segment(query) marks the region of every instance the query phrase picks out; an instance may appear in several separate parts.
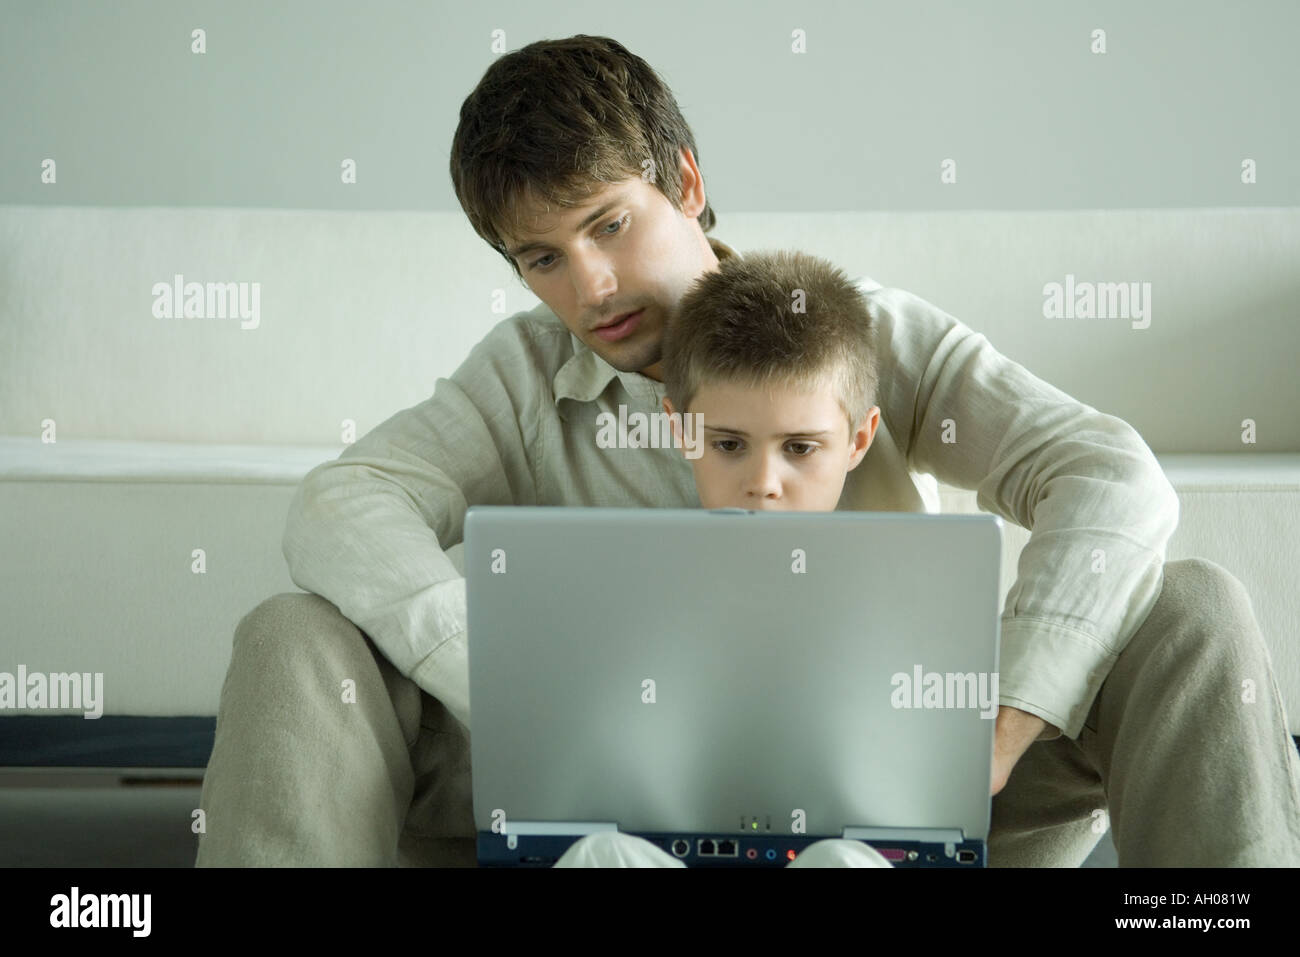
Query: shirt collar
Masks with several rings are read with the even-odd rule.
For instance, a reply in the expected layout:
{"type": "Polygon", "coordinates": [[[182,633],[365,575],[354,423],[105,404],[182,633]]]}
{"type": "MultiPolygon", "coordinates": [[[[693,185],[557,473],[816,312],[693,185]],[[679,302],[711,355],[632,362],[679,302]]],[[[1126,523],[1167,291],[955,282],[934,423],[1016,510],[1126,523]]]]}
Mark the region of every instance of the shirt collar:
{"type": "MultiPolygon", "coordinates": [[[[556,404],[566,398],[584,402],[592,401],[605,391],[612,379],[618,378],[630,395],[647,400],[657,407],[661,404],[664,392],[664,384],[638,372],[623,372],[616,369],[593,351],[575,335],[570,333],[575,354],[560,367],[553,380],[553,392],[556,404]]],[[[710,245],[719,260],[740,256],[734,249],[713,237],[707,237],[710,245]]]]}

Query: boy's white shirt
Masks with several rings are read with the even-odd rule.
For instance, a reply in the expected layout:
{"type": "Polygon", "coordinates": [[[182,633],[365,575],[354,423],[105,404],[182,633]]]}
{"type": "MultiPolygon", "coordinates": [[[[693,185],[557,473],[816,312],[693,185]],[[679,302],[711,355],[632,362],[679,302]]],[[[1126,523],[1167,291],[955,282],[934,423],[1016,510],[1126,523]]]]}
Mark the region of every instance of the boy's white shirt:
{"type": "MultiPolygon", "coordinates": [[[[1078,402],[998,353],[981,334],[911,293],[862,278],[859,283],[879,331],[881,418],[870,449],[846,482],[839,509],[939,512],[938,480],[976,491],[978,507],[1031,530],[1001,616],[1000,702],[1040,716],[1049,724],[1040,737],[1078,736],[1091,703],[1120,651],[1149,614],[1161,591],[1166,547],[1179,518],[1179,500],[1147,444],[1128,423],[1078,402]]],[[[294,583],[329,600],[370,638],[397,669],[470,726],[465,579],[443,550],[462,542],[465,511],[472,504],[699,508],[691,465],[680,449],[610,449],[597,446],[599,412],[661,412],[664,385],[640,374],[617,371],[570,333],[544,303],[500,322],[426,401],[394,415],[302,480],[290,506],[282,548],[294,583]]],[[[737,253],[711,237],[719,258],[737,253]]]]}

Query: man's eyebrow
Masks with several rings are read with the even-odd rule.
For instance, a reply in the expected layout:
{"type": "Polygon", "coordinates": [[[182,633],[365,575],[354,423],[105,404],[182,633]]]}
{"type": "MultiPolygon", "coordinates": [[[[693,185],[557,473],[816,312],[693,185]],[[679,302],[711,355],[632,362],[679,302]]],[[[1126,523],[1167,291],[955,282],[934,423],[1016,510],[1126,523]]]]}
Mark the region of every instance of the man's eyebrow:
{"type": "MultiPolygon", "coordinates": [[[[803,437],[807,437],[812,438],[832,435],[833,433],[827,430],[812,432],[813,431],[792,432],[784,433],[780,438],[803,437]]],[[[705,425],[705,431],[720,432],[737,435],[742,437],[749,438],[749,434],[741,430],[722,426],[711,426],[705,425]]]]}
{"type": "MultiPolygon", "coordinates": [[[[578,231],[582,231],[607,214],[617,206],[627,201],[626,194],[620,194],[610,201],[606,203],[589,215],[579,224],[578,231]]],[[[532,241],[507,250],[512,257],[518,257],[535,249],[549,248],[549,244],[542,241],[532,241]]]]}

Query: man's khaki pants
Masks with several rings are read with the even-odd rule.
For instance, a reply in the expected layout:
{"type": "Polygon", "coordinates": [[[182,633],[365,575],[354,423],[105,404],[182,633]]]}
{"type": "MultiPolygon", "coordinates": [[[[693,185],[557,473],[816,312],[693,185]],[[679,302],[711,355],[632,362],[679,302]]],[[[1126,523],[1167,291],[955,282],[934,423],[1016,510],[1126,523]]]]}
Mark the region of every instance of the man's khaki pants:
{"type": "MultiPolygon", "coordinates": [[[[1103,683],[1078,740],[1065,737],[1031,744],[992,803],[989,866],[1079,866],[1110,826],[1120,866],[1300,866],[1300,765],[1271,663],[1248,596],[1240,582],[1216,563],[1191,559],[1165,563],[1161,597],[1103,683]]],[[[284,593],[259,604],[237,627],[200,802],[206,816],[197,866],[474,866],[468,732],[441,704],[395,670],[366,636],[327,600],[308,593],[284,593]],[[355,682],[355,704],[342,700],[346,680],[355,682]]]]}

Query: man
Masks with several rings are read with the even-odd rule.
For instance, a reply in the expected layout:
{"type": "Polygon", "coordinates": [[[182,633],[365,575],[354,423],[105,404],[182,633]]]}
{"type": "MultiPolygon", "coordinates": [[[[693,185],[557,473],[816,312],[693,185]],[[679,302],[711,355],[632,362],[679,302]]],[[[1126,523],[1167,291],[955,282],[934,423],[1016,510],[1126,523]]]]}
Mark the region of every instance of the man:
{"type": "MultiPolygon", "coordinates": [[[[687,507],[699,505],[689,465],[675,449],[599,448],[595,416],[620,407],[655,413],[663,401],[660,339],[666,319],[696,279],[735,251],[704,234],[714,225],[694,140],[668,89],[644,61],[606,38],[580,36],[530,45],[495,62],[462,107],[450,162],[455,191],[475,230],[501,254],[544,305],[500,323],[426,402],[394,416],[304,479],[291,508],[283,547],[294,582],[314,595],[276,595],[249,614],[237,630],[202,799],[208,817],[197,864],[312,864],[473,863],[464,578],[445,551],[462,541],[464,511],[473,504],[687,507]]],[[[1144,441],[1131,427],[1072,399],[1003,357],[981,336],[917,296],[875,286],[869,302],[881,331],[881,421],[870,451],[845,484],[841,508],[926,510],[934,505],[932,476],[979,492],[979,505],[1033,531],[1003,615],[990,865],[1079,865],[1110,823],[1122,865],[1300,865],[1300,769],[1265,645],[1242,585],[1222,568],[1201,560],[1165,563],[1165,547],[1178,521],[1178,500],[1144,441]],[[1238,691],[1247,677],[1259,691],[1248,704],[1238,691]]]]}

